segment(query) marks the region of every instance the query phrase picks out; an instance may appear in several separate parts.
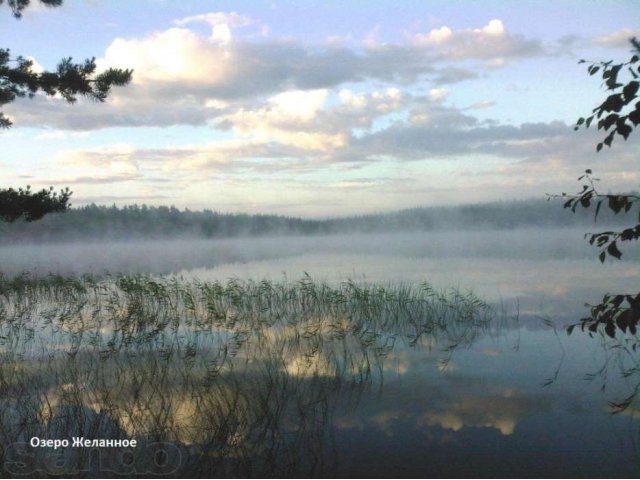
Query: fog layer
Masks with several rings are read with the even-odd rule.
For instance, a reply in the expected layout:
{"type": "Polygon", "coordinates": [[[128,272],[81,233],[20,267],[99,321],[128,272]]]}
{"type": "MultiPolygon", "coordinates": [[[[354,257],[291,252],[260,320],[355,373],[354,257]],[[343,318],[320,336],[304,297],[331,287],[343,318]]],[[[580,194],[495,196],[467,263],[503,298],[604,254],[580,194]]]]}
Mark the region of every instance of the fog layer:
{"type": "MultiPolygon", "coordinates": [[[[231,274],[236,266],[249,262],[282,259],[312,254],[316,256],[331,255],[361,255],[410,259],[429,258],[467,258],[544,260],[555,259],[594,260],[599,252],[584,239],[584,229],[522,229],[514,230],[401,233],[395,234],[366,234],[214,239],[96,242],[76,242],[65,244],[39,245],[6,245],[0,248],[0,270],[5,275],[13,276],[26,272],[39,275],[56,274],[148,273],[155,274],[168,274],[227,265],[231,274]]],[[[639,255],[631,249],[622,256],[624,261],[638,261],[639,255]]],[[[355,264],[355,275],[360,274],[355,264]]]]}

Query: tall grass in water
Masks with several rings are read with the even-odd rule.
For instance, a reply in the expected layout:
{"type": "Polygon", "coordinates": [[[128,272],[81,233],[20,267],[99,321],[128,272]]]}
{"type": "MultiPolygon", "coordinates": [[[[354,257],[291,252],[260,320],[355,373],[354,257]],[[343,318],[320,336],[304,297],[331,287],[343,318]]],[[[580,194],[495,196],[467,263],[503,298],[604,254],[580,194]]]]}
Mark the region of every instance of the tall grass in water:
{"type": "MultiPolygon", "coordinates": [[[[439,292],[427,285],[365,285],[349,281],[336,286],[314,282],[308,276],[295,283],[260,281],[203,282],[141,276],[121,276],[107,279],[50,277],[41,279],[24,277],[0,278],[0,438],[4,453],[13,442],[28,442],[30,438],[136,438],[140,443],[171,442],[175,447],[169,460],[181,474],[229,476],[274,475],[319,472],[327,468],[331,415],[339,402],[352,401],[380,382],[389,358],[400,349],[424,346],[448,350],[471,344],[487,328],[492,313],[488,306],[473,295],[452,290],[439,292]]],[[[98,473],[90,454],[79,448],[66,451],[58,473],[104,474],[105,464],[122,462],[122,458],[103,459],[98,473]]],[[[114,466],[115,472],[129,474],[152,472],[145,464],[144,449],[133,450],[133,467],[114,466]]],[[[34,461],[51,474],[43,449],[36,449],[34,461]]]]}

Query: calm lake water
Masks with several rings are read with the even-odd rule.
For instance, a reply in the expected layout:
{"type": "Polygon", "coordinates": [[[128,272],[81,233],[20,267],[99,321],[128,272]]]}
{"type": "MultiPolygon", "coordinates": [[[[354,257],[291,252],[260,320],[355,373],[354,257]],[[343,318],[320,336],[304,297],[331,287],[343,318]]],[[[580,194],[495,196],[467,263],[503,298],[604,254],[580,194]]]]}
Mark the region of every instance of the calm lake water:
{"type": "MultiPolygon", "coordinates": [[[[252,329],[241,326],[228,327],[200,345],[205,366],[208,348],[241,332],[244,338],[233,361],[234,387],[257,417],[272,419],[260,426],[245,425],[225,457],[208,467],[210,475],[277,475],[372,477],[424,476],[429,477],[637,477],[640,473],[640,404],[635,398],[625,410],[613,415],[611,405],[629,399],[640,386],[640,356],[631,346],[640,339],[630,335],[612,339],[575,330],[569,337],[564,328],[587,314],[585,302],[597,303],[605,292],[637,291],[640,281],[640,263],[634,258],[601,264],[595,259],[597,251],[583,244],[581,232],[566,230],[411,235],[344,236],[207,241],[199,240],[41,247],[25,246],[0,248],[0,261],[6,274],[56,272],[60,273],[141,272],[176,276],[188,280],[266,279],[294,284],[307,274],[315,281],[338,286],[349,278],[360,284],[388,285],[429,283],[439,290],[471,291],[494,308],[487,322],[443,324],[426,320],[419,335],[414,327],[422,324],[414,315],[411,326],[371,319],[371,345],[362,343],[368,334],[349,330],[350,318],[331,318],[301,327],[284,323],[252,329]],[[346,322],[339,336],[334,323],[346,322]]],[[[184,419],[175,475],[204,474],[195,467],[204,461],[201,437],[188,430],[197,428],[184,419]]],[[[190,333],[181,326],[175,341],[191,342],[190,333]]],[[[101,403],[85,401],[83,408],[99,413],[101,403]]]]}

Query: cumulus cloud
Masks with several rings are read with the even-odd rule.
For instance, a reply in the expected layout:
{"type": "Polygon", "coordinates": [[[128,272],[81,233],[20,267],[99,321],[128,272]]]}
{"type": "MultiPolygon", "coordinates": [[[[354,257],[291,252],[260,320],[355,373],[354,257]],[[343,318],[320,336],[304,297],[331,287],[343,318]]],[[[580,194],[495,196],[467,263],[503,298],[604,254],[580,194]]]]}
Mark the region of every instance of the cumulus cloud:
{"type": "Polygon", "coordinates": [[[254,109],[241,109],[222,118],[222,123],[230,125],[235,132],[242,135],[249,135],[260,142],[277,142],[281,144],[294,146],[309,150],[322,150],[344,146],[346,140],[343,133],[332,134],[313,128],[314,122],[326,101],[329,92],[325,89],[303,91],[299,90],[287,91],[268,98],[265,106],[254,109]]]}
{"type": "Polygon", "coordinates": [[[212,12],[208,13],[189,16],[174,21],[175,25],[182,26],[192,23],[199,22],[204,22],[214,27],[220,25],[226,25],[230,27],[242,27],[250,25],[255,22],[250,17],[233,12],[228,13],[224,12],[212,12]]]}
{"type": "Polygon", "coordinates": [[[180,95],[193,94],[223,99],[245,99],[256,95],[273,94],[286,90],[330,88],[346,82],[361,82],[367,79],[409,81],[432,70],[430,62],[422,58],[411,48],[399,46],[377,49],[362,53],[343,47],[313,47],[286,40],[256,43],[217,36],[203,37],[184,27],[174,27],[141,39],[115,39],[100,62],[101,66],[119,66],[135,69],[134,83],[146,85],[153,92],[167,92],[172,85],[180,95]]]}
{"type": "Polygon", "coordinates": [[[593,39],[594,43],[605,46],[612,47],[630,47],[630,39],[634,37],[640,37],[640,29],[634,29],[626,28],[621,30],[604,35],[598,36],[593,39]]]}
{"type": "Polygon", "coordinates": [[[433,29],[426,33],[419,33],[414,35],[413,40],[415,45],[429,48],[435,54],[446,59],[482,59],[495,62],[543,54],[544,50],[541,43],[536,40],[527,39],[520,35],[511,34],[505,27],[502,21],[498,19],[492,19],[484,27],[473,29],[465,29],[454,31],[446,26],[433,29]]]}
{"type": "Polygon", "coordinates": [[[435,88],[430,90],[429,94],[431,98],[437,101],[439,101],[443,100],[447,96],[449,92],[447,89],[441,88],[435,88]]]}
{"type": "Polygon", "coordinates": [[[349,89],[341,89],[329,107],[329,91],[325,89],[300,91],[296,90],[284,92],[268,98],[262,105],[252,108],[243,108],[227,115],[222,116],[218,124],[218,128],[231,128],[235,132],[255,141],[263,143],[276,142],[280,144],[297,147],[304,150],[328,153],[340,149],[346,148],[355,129],[369,129],[375,120],[403,109],[410,103],[410,96],[404,95],[396,88],[388,88],[384,90],[369,92],[359,92],[349,89]]]}
{"type": "Polygon", "coordinates": [[[134,72],[132,85],[114,90],[107,103],[98,108],[90,102],[79,102],[72,110],[61,99],[37,97],[33,102],[20,101],[8,106],[7,111],[17,125],[42,126],[75,130],[87,130],[118,126],[206,125],[224,118],[229,119],[230,110],[238,114],[255,109],[267,98],[294,91],[336,91],[347,85],[366,85],[372,82],[406,90],[425,82],[440,86],[474,78],[478,75],[472,66],[456,64],[459,60],[477,60],[482,67],[542,53],[541,43],[508,32],[500,20],[492,20],[482,28],[454,31],[446,27],[419,34],[409,44],[387,44],[372,40],[360,49],[341,44],[308,45],[288,39],[264,38],[258,41],[252,36],[236,36],[236,30],[259,24],[251,18],[235,13],[214,12],[177,19],[171,28],[139,37],[114,39],[97,62],[100,69],[111,67],[132,68],[134,72]],[[198,24],[207,25],[210,34],[203,34],[198,24]]]}

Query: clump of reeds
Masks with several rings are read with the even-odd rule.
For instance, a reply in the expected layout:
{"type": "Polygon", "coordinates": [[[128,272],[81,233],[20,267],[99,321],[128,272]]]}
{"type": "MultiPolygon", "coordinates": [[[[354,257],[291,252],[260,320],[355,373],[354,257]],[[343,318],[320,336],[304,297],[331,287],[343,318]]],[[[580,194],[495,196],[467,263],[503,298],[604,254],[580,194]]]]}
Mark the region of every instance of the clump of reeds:
{"type": "MultiPolygon", "coordinates": [[[[0,431],[0,441],[4,446],[36,436],[134,438],[142,442],[171,442],[183,450],[179,467],[184,474],[215,470],[217,475],[282,475],[290,471],[312,471],[322,467],[322,450],[328,437],[327,423],[336,402],[381,379],[385,359],[397,349],[436,344],[446,350],[472,343],[491,320],[492,310],[474,295],[453,290],[438,292],[428,285],[366,285],[349,281],[334,286],[306,277],[297,282],[244,281],[204,282],[146,276],[119,276],[112,278],[70,278],[54,276],[36,279],[24,276],[11,279],[0,277],[0,431]],[[195,455],[199,461],[185,461],[195,455]]],[[[90,457],[80,455],[68,463],[66,473],[86,472],[90,457]]],[[[145,468],[144,458],[136,463],[139,473],[145,468]]]]}

